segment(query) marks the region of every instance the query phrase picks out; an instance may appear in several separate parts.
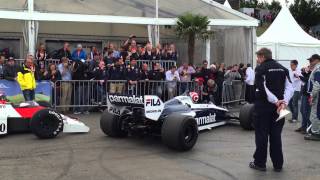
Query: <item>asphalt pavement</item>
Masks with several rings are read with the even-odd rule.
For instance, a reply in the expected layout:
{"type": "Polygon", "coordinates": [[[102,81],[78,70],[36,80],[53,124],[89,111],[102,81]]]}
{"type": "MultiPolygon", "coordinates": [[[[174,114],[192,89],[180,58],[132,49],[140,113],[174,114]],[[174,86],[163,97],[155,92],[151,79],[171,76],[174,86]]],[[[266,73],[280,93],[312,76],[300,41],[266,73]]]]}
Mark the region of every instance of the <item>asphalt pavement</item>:
{"type": "Polygon", "coordinates": [[[89,134],[63,134],[54,139],[46,140],[40,140],[31,134],[22,134],[10,135],[0,138],[0,180],[67,180],[71,179],[80,180],[141,180],[160,180],[206,180],[229,180],[241,179],[245,180],[258,179],[268,179],[313,180],[320,179],[320,142],[312,142],[303,140],[303,136],[293,131],[299,124],[286,123],[283,133],[283,147],[285,159],[284,169],[282,173],[273,172],[271,162],[268,156],[267,172],[258,172],[248,168],[248,164],[252,159],[252,155],[254,151],[254,132],[242,130],[238,125],[228,125],[203,132],[199,136],[196,146],[190,152],[176,152],[164,146],[159,138],[146,137],[142,138],[132,137],[121,139],[115,139],[105,136],[99,128],[100,113],[88,115],[79,115],[80,119],[92,128],[89,134]]]}

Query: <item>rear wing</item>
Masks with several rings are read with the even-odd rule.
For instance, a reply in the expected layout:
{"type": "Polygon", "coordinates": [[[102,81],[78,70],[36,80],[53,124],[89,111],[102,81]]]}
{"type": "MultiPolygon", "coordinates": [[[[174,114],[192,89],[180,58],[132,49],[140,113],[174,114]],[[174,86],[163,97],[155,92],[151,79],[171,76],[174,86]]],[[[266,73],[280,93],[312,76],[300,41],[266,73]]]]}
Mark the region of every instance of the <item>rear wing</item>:
{"type": "Polygon", "coordinates": [[[120,116],[123,112],[123,111],[129,107],[130,108],[143,108],[145,117],[151,120],[157,121],[161,115],[163,111],[164,107],[164,103],[162,101],[158,96],[150,95],[141,96],[129,95],[124,95],[108,94],[107,99],[107,101],[108,111],[113,114],[120,116]]]}

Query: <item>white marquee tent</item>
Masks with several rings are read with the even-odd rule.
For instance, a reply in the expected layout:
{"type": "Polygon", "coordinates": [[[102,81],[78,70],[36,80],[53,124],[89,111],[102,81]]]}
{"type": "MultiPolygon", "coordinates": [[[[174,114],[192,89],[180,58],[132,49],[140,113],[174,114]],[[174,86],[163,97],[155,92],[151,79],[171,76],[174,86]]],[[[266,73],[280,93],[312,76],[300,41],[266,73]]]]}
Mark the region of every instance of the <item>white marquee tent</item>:
{"type": "Polygon", "coordinates": [[[227,0],[224,2],[224,6],[228,8],[232,9],[232,8],[229,2],[227,1],[229,0],[227,0]]]}
{"type": "Polygon", "coordinates": [[[305,65],[309,62],[305,60],[313,54],[318,53],[320,54],[320,41],[314,38],[308,34],[300,27],[291,14],[287,7],[283,6],[280,12],[274,21],[268,29],[261,36],[257,38],[257,48],[266,47],[272,50],[274,58],[278,60],[283,64],[287,66],[289,63],[289,61],[294,59],[298,60],[300,67],[305,65]]]}

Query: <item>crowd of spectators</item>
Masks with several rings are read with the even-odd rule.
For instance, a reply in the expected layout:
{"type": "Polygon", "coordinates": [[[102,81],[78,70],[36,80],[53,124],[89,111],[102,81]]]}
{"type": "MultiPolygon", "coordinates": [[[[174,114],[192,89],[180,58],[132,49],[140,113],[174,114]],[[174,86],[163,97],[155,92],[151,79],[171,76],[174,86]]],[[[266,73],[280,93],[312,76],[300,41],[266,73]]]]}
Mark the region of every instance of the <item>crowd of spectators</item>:
{"type": "MultiPolygon", "coordinates": [[[[95,96],[97,103],[106,103],[101,101],[104,99],[107,90],[109,93],[150,94],[154,94],[163,97],[166,95],[167,99],[191,90],[190,82],[196,82],[197,87],[203,87],[198,89],[193,88],[192,91],[197,90],[201,97],[203,102],[211,102],[220,105],[222,100],[222,85],[224,81],[231,83],[232,80],[240,80],[244,81],[246,76],[245,69],[247,67],[242,64],[225,67],[224,63],[219,64],[215,63],[209,65],[205,59],[201,67],[196,67],[191,64],[183,63],[179,68],[174,64],[165,70],[161,62],[168,60],[177,60],[178,55],[173,44],[168,44],[163,47],[158,44],[155,48],[148,42],[145,46],[137,45],[133,35],[129,38],[118,50],[112,42],[106,46],[101,53],[95,46],[91,48],[89,54],[84,50],[81,44],[77,45],[73,53],[70,48],[70,44],[66,42],[61,49],[56,51],[55,58],[61,59],[58,64],[53,63],[48,65],[47,61],[48,55],[44,44],[40,45],[34,56],[28,55],[28,58],[33,57],[34,76],[36,80],[46,80],[51,81],[57,93],[52,93],[52,100],[54,104],[61,105],[61,111],[65,112],[70,110],[67,106],[71,104],[80,105],[72,110],[76,114],[82,113],[87,114],[89,109],[84,106],[80,106],[87,103],[89,89],[91,85],[82,83],[75,80],[95,80],[94,88],[96,93],[95,96]],[[138,60],[151,60],[149,63],[137,63],[138,60]],[[155,83],[160,81],[165,81],[165,83],[155,83]],[[153,62],[152,60],[163,60],[153,62]]],[[[4,79],[13,81],[17,80],[17,73],[27,65],[18,66],[13,57],[9,57],[5,65],[5,56],[0,56],[0,79],[4,79]]]]}

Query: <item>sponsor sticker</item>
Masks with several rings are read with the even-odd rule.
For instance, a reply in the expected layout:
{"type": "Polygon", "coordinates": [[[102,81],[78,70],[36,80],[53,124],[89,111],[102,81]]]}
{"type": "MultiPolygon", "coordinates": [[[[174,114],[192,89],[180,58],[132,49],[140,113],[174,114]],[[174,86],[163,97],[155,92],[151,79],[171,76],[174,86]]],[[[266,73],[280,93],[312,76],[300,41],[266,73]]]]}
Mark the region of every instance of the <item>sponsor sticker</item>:
{"type": "Polygon", "coordinates": [[[146,95],[145,97],[144,95],[145,103],[144,101],[145,116],[149,119],[156,121],[158,120],[161,115],[162,112],[164,108],[164,105],[160,98],[157,96],[150,95],[146,95]]]}
{"type": "Polygon", "coordinates": [[[216,115],[215,113],[213,114],[210,113],[208,116],[204,116],[195,118],[196,121],[199,126],[202,125],[208,124],[216,122],[216,115]]]}
{"type": "Polygon", "coordinates": [[[126,106],[127,105],[142,105],[144,104],[143,97],[141,96],[134,96],[136,95],[131,96],[119,95],[114,95],[110,94],[109,96],[108,94],[108,99],[111,104],[126,106]]]}
{"type": "Polygon", "coordinates": [[[150,99],[146,99],[146,104],[147,108],[149,106],[160,106],[161,104],[161,102],[159,98],[153,99],[155,98],[148,98],[150,99]]]}

